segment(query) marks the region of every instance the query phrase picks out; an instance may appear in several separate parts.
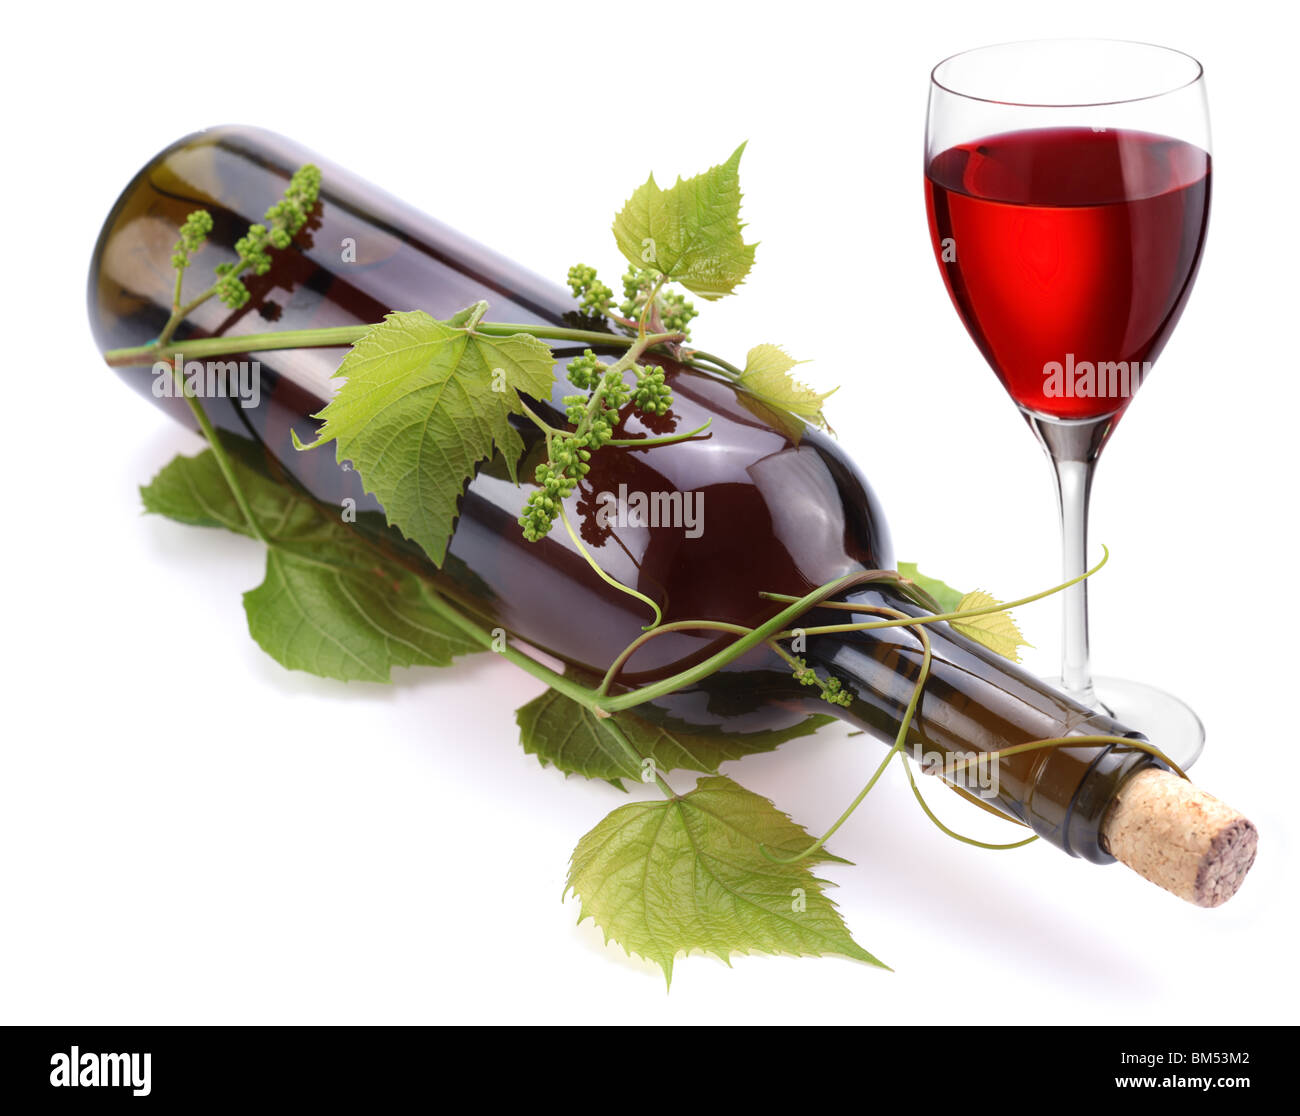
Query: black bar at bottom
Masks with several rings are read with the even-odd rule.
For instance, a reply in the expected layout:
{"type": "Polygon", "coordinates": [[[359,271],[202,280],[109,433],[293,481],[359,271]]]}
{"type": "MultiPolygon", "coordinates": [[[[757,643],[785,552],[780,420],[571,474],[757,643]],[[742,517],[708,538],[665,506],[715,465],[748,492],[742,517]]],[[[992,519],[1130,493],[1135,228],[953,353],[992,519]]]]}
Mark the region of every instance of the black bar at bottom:
{"type": "MultiPolygon", "coordinates": [[[[672,1037],[626,1028],[591,1028],[595,1035],[567,1034],[568,1028],[536,1029],[525,1041],[493,1038],[493,1028],[323,1027],[62,1027],[0,1028],[0,1104],[22,1099],[45,1103],[74,1095],[89,1103],[111,1098],[176,1102],[269,1099],[365,1104],[421,1097],[460,1104],[499,1103],[504,1095],[523,1089],[548,1105],[590,1105],[593,1078],[610,1079],[606,1103],[665,1086],[681,1072],[710,1078],[692,1108],[731,1103],[758,1086],[768,1100],[811,1098],[838,1077],[836,1091],[869,1100],[878,1087],[922,1089],[927,1102],[1003,1096],[1011,1081],[1016,1094],[1084,1101],[1133,1094],[1133,1101],[1217,1094],[1286,1087],[1291,1028],[1239,1027],[912,1027],[850,1028],[817,1038],[780,1028],[730,1027],[672,1037]]],[[[693,1088],[684,1077],[677,1087],[693,1088]]]]}

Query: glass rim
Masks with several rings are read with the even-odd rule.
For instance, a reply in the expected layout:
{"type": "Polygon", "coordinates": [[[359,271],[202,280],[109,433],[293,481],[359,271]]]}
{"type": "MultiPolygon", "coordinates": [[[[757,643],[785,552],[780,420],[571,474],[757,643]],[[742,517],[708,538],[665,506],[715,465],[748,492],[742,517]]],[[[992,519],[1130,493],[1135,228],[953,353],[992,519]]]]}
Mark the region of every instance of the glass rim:
{"type": "Polygon", "coordinates": [[[1136,103],[1161,98],[1194,86],[1204,78],[1204,68],[1201,62],[1191,54],[1178,49],[1144,41],[1094,37],[1058,37],[1026,40],[1015,40],[988,44],[959,51],[940,60],[932,69],[930,75],[931,85],[947,93],[967,100],[1015,108],[1067,109],[1072,108],[1093,108],[1136,103]],[[1090,44],[1135,46],[1182,57],[1192,64],[1194,72],[1188,80],[1154,93],[1112,100],[1041,102],[1010,100],[980,96],[953,88],[938,78],[940,68],[955,60],[974,54],[1010,47],[1027,47],[1039,44],[1090,44]]]}

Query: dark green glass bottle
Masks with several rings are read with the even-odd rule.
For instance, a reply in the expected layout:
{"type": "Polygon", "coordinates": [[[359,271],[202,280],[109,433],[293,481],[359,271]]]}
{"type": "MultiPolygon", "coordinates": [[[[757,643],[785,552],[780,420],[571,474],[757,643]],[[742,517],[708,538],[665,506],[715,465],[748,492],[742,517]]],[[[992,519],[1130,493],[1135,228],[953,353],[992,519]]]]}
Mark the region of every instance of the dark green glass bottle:
{"type": "MultiPolygon", "coordinates": [[[[159,154],[129,184],[105,222],[88,281],[91,325],[101,350],[144,344],[158,335],[170,312],[173,279],[169,259],[177,228],[191,209],[209,209],[216,226],[189,279],[234,256],[233,243],[279,195],[294,168],[311,161],[323,168],[322,198],[309,223],[266,275],[247,280],[253,298],[238,312],[210,300],[180,326],[177,340],[376,322],[389,310],[421,309],[443,319],[480,298],[490,302],[488,320],[601,328],[579,314],[567,293],[280,136],[232,126],[188,136],[159,154]]],[[[796,438],[766,407],[731,382],[662,358],[675,403],[661,420],[627,415],[619,437],[691,430],[711,420],[709,437],[661,448],[602,450],[568,508],[590,550],[609,573],[660,603],[666,621],[700,619],[757,625],[780,608],[758,595],[763,591],[800,595],[845,573],[893,566],[894,556],[881,508],[863,477],[836,443],[813,430],[796,438]],[[625,517],[611,524],[594,515],[599,494],[621,491],[684,496],[698,508],[699,523],[649,526],[625,517]]],[[[481,471],[464,497],[458,525],[438,580],[444,591],[486,623],[578,667],[601,672],[648,622],[648,609],[598,579],[560,527],[540,543],[525,542],[516,521],[529,488],[511,484],[499,459],[481,471]]],[[[809,637],[806,658],[818,670],[841,678],[854,697],[848,709],[829,706],[795,681],[785,663],[762,647],[695,685],[639,709],[647,717],[693,730],[743,733],[793,724],[813,712],[832,712],[882,738],[892,740],[921,665],[916,636],[894,629],[809,637]]],[[[1028,740],[1074,734],[1138,735],[1087,709],[985,648],[934,624],[934,663],[910,740],[917,754],[986,752],[1028,740]]],[[[382,511],[328,449],[295,452],[290,431],[310,442],[344,349],[252,352],[260,367],[260,397],[255,408],[224,398],[204,401],[212,419],[246,460],[331,508],[356,500],[359,529],[393,556],[427,569],[425,556],[384,523],[382,511]]],[[[1153,760],[1137,752],[1083,745],[1004,758],[998,764],[996,805],[1063,849],[1099,863],[1111,860],[1099,842],[1100,823],[1122,780],[1153,760]]],[[[682,632],[653,639],[630,660],[617,681],[635,686],[663,678],[718,651],[730,636],[682,632]]],[[[183,401],[154,397],[154,371],[144,366],[116,369],[128,384],[183,422],[192,422],[183,401]]],[[[844,599],[921,615],[924,610],[897,589],[867,585],[844,599]]],[[[519,423],[527,446],[519,476],[529,478],[543,448],[532,424],[519,423]]],[[[560,398],[570,390],[559,378],[552,398],[536,405],[554,425],[564,425],[560,398]]],[[[804,624],[842,623],[858,614],[820,610],[804,624]]],[[[558,350],[560,373],[580,347],[558,350]]]]}

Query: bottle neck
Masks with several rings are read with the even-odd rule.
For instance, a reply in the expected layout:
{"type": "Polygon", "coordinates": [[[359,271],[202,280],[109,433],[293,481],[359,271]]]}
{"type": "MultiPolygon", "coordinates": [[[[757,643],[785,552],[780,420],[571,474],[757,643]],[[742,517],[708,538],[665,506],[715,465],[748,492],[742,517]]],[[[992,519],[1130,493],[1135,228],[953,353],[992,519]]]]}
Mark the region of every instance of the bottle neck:
{"type": "MultiPolygon", "coordinates": [[[[952,631],[948,624],[927,625],[932,651],[929,675],[906,741],[909,754],[925,771],[954,760],[969,761],[951,780],[1032,828],[1036,834],[1067,852],[1101,864],[1113,859],[1100,845],[1101,822],[1120,785],[1135,771],[1156,762],[1151,756],[1111,745],[1081,745],[1027,752],[1008,757],[979,758],[1014,745],[1055,737],[1114,735],[1145,739],[1105,714],[1088,709],[996,653],[952,631]]],[[[894,739],[922,667],[923,649],[915,633],[902,627],[809,637],[806,658],[820,672],[838,677],[855,698],[842,717],[884,740],[894,739]]],[[[847,594],[842,600],[867,607],[887,607],[920,617],[927,613],[896,588],[868,586],[847,594]]],[[[864,622],[880,618],[868,613],[822,610],[808,624],[864,622]]]]}

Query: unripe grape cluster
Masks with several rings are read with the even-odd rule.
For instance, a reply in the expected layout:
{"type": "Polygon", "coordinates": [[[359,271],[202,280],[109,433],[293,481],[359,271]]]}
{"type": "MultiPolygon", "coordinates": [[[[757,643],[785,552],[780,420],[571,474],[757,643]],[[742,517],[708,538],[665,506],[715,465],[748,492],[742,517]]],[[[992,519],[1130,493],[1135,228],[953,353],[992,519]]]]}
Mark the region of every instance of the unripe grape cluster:
{"type": "Polygon", "coordinates": [[[563,500],[571,495],[579,482],[589,471],[592,454],[608,444],[619,422],[621,409],[630,401],[644,412],[662,415],[671,407],[672,399],[661,369],[636,366],[637,386],[631,389],[624,380],[622,370],[605,364],[592,350],[588,349],[567,365],[568,380],[581,392],[564,397],[567,418],[576,431],[551,436],[548,460],[536,467],[534,478],[538,487],[529,495],[519,519],[526,541],[538,541],[549,533],[560,513],[563,500]],[[591,393],[598,390],[598,400],[593,408],[591,393]]]}
{"type": "Polygon", "coordinates": [[[693,305],[679,292],[665,291],[660,293],[660,315],[663,326],[667,331],[682,333],[689,339],[689,324],[698,314],[693,305]]]}
{"type": "Polygon", "coordinates": [[[569,381],[576,387],[585,391],[593,390],[600,378],[604,363],[594,353],[591,349],[586,349],[583,355],[570,361],[566,370],[569,381]]]}
{"type": "Polygon", "coordinates": [[[622,284],[624,299],[619,308],[622,316],[629,319],[638,317],[648,295],[657,280],[657,273],[647,269],[639,269],[630,264],[627,270],[622,277],[622,284]]]}
{"type": "Polygon", "coordinates": [[[213,226],[212,216],[205,210],[196,210],[188,214],[179,231],[179,239],[174,247],[171,261],[174,268],[182,271],[189,266],[190,256],[201,248],[213,226]]]}
{"type": "Polygon", "coordinates": [[[219,264],[215,269],[218,279],[215,289],[218,298],[231,309],[239,309],[249,301],[250,294],[240,277],[246,270],[260,276],[268,273],[272,264],[269,249],[285,249],[305,224],[318,199],[322,172],[309,163],[294,173],[283,197],[266,211],[265,219],[268,224],[255,224],[235,243],[236,261],[219,264]]]}
{"type": "Polygon", "coordinates": [[[248,302],[250,294],[238,275],[248,270],[259,276],[269,271],[272,263],[267,247],[270,233],[265,225],[255,224],[250,226],[247,233],[236,241],[237,261],[218,264],[215,270],[219,278],[216,287],[218,296],[222,302],[233,309],[238,309],[248,302]]]}
{"type": "Polygon", "coordinates": [[[579,299],[580,308],[584,314],[601,317],[605,317],[610,311],[614,297],[613,291],[599,279],[595,268],[579,263],[569,269],[567,278],[568,284],[575,298],[579,299]]]}
{"type": "Polygon", "coordinates": [[[266,212],[265,219],[272,227],[270,238],[272,246],[278,249],[284,249],[306,223],[318,200],[321,181],[321,171],[315,165],[307,164],[297,170],[292,177],[283,197],[266,212]]]}
{"type": "Polygon", "coordinates": [[[637,369],[638,383],[632,394],[633,401],[638,409],[646,413],[663,416],[672,406],[672,394],[665,382],[665,375],[662,369],[651,366],[639,366],[637,369]]]}
{"type": "Polygon", "coordinates": [[[808,666],[805,660],[795,657],[794,660],[793,677],[804,686],[817,686],[820,690],[822,699],[829,703],[844,707],[851,706],[853,698],[851,694],[843,689],[841,681],[833,676],[825,680],[821,679],[814,670],[808,666]]]}
{"type": "MultiPolygon", "coordinates": [[[[640,269],[630,265],[622,278],[624,299],[619,308],[621,315],[628,319],[637,319],[641,314],[647,298],[660,279],[659,273],[648,269],[640,269]]],[[[660,321],[665,330],[684,334],[689,340],[689,324],[699,313],[680,292],[661,290],[657,298],[660,321]]]]}
{"type": "MultiPolygon", "coordinates": [[[[568,285],[583,314],[604,317],[614,309],[614,292],[599,279],[595,268],[580,263],[572,266],[567,273],[568,285]]],[[[622,317],[630,320],[639,319],[651,291],[655,289],[662,277],[658,272],[630,265],[622,277],[623,301],[617,307],[622,317]]],[[[659,322],[665,330],[689,336],[689,323],[699,314],[681,292],[660,290],[657,298],[659,322]]]]}
{"type": "Polygon", "coordinates": [[[550,460],[537,466],[534,477],[539,487],[529,495],[519,520],[525,539],[530,542],[537,541],[547,535],[559,514],[563,500],[570,495],[578,482],[589,470],[591,451],[588,447],[590,439],[585,435],[563,435],[552,439],[550,460]]]}

